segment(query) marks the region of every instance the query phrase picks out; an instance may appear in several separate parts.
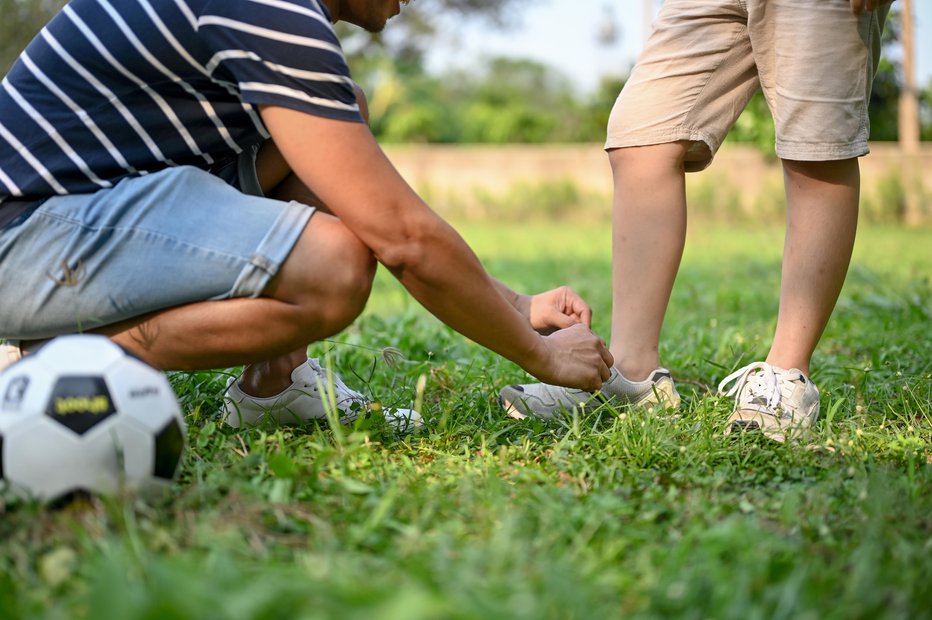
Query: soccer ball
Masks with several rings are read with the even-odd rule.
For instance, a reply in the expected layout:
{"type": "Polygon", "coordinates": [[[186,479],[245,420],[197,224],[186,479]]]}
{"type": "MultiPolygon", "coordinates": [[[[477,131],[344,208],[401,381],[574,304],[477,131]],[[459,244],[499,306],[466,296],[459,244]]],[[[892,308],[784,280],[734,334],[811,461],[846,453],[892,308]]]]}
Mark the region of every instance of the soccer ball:
{"type": "Polygon", "coordinates": [[[0,373],[0,487],[20,496],[52,501],[79,492],[106,494],[125,491],[148,491],[166,487],[175,476],[183,450],[186,428],[176,396],[163,374],[130,355],[104,336],[73,335],[56,338],[0,373]]]}

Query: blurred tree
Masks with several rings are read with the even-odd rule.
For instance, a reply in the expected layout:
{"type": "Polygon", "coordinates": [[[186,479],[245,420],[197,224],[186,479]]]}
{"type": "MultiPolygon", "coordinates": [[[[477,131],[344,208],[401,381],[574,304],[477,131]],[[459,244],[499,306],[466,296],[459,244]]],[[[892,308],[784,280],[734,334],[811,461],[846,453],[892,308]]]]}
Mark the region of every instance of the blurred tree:
{"type": "MultiPolygon", "coordinates": [[[[456,74],[436,77],[428,88],[424,76],[424,53],[428,53],[432,37],[442,35],[432,12],[414,13],[412,4],[399,24],[408,22],[394,43],[380,36],[366,42],[365,53],[354,58],[354,73],[379,104],[374,107],[395,116],[373,126],[385,139],[432,141],[601,141],[614,99],[624,82],[623,78],[606,79],[595,93],[582,98],[573,95],[571,83],[564,77],[547,77],[553,70],[533,63],[491,58],[473,75],[456,74]]],[[[897,47],[901,39],[901,16],[895,8],[890,14],[884,34],[883,54],[873,86],[869,112],[872,140],[896,140],[902,74],[897,47]]],[[[757,92],[735,124],[727,140],[752,144],[774,157],[775,128],[763,93],[757,92]]],[[[523,0],[511,0],[513,6],[504,11],[505,1],[492,9],[488,3],[447,0],[442,7],[489,19],[492,24],[504,24],[523,0]]],[[[923,140],[932,134],[932,113],[927,92],[920,93],[920,115],[923,140]]]]}
{"type": "Polygon", "coordinates": [[[561,133],[569,131],[575,115],[571,86],[563,76],[537,61],[508,58],[493,58],[487,62],[485,69],[472,83],[467,79],[459,82],[459,101],[464,102],[459,106],[457,122],[461,128],[462,140],[468,142],[542,142],[550,140],[559,141],[561,133]],[[568,112],[566,116],[560,118],[560,112],[568,112]]]}
{"type": "Polygon", "coordinates": [[[453,24],[466,20],[480,19],[490,27],[503,27],[514,22],[522,5],[527,4],[530,0],[431,0],[427,3],[410,2],[403,7],[401,16],[392,20],[382,33],[370,33],[350,24],[338,23],[336,29],[354,72],[367,70],[373,57],[387,56],[402,63],[420,62],[435,38],[444,35],[443,23],[453,24]]]}
{"type": "Polygon", "coordinates": [[[379,139],[392,142],[534,143],[547,142],[598,142],[604,140],[607,121],[614,101],[624,82],[623,78],[607,78],[593,95],[579,96],[570,79],[545,65],[533,60],[495,57],[484,60],[478,67],[438,76],[430,75],[409,65],[397,70],[393,64],[383,68],[370,99],[371,125],[379,139]]]}
{"type": "Polygon", "coordinates": [[[381,73],[381,79],[370,100],[371,128],[382,141],[397,142],[458,142],[458,136],[455,132],[455,123],[451,122],[451,110],[448,104],[450,95],[448,83],[442,79],[431,76],[422,71],[414,74],[409,67],[405,77],[391,71],[391,66],[381,73]]]}
{"type": "Polygon", "coordinates": [[[578,134],[573,140],[579,142],[603,142],[606,137],[606,131],[611,111],[618,96],[624,86],[627,78],[623,76],[605,76],[597,88],[582,104],[582,118],[578,134]]]}
{"type": "Polygon", "coordinates": [[[0,0],[0,75],[5,75],[20,53],[32,39],[35,35],[66,2],[66,0],[0,0]]]}
{"type": "Polygon", "coordinates": [[[919,112],[920,93],[916,83],[915,74],[915,26],[912,0],[901,0],[899,5],[901,28],[901,61],[902,65],[900,75],[901,89],[898,110],[898,138],[900,147],[904,152],[913,153],[918,149],[921,132],[919,112]]]}
{"type": "Polygon", "coordinates": [[[432,0],[428,3],[411,2],[404,7],[401,17],[392,20],[383,33],[370,33],[349,24],[337,24],[337,31],[355,79],[363,88],[370,100],[371,126],[378,137],[387,141],[453,142],[462,141],[461,126],[453,118],[457,104],[458,84],[453,83],[465,78],[474,83],[470,76],[461,75],[432,77],[426,74],[425,59],[430,53],[431,44],[449,32],[451,25],[467,20],[480,20],[490,28],[503,28],[513,23],[528,0],[432,0]]]}
{"type": "Polygon", "coordinates": [[[932,141],[932,81],[930,81],[920,93],[919,100],[920,128],[920,140],[925,141],[932,141]]]}
{"type": "Polygon", "coordinates": [[[902,67],[899,56],[895,52],[902,38],[902,26],[899,12],[895,6],[889,14],[882,37],[882,56],[872,86],[869,107],[869,114],[871,129],[870,139],[880,141],[896,141],[898,137],[898,125],[899,103],[901,91],[902,67]]]}

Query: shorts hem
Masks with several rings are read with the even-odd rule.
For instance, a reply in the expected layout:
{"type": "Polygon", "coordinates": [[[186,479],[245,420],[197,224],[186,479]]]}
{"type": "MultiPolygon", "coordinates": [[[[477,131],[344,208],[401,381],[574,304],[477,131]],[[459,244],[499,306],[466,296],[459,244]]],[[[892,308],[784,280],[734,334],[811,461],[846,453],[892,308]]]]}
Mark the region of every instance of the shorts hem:
{"type": "Polygon", "coordinates": [[[216,298],[221,299],[244,297],[254,298],[260,296],[269,282],[278,272],[281,266],[290,254],[311,217],[317,209],[292,200],[285,207],[237,278],[229,294],[216,298]]]}
{"type": "Polygon", "coordinates": [[[709,156],[707,160],[686,161],[686,171],[690,172],[703,170],[710,165],[722,143],[708,132],[682,127],[671,130],[644,132],[631,131],[615,135],[609,135],[604,146],[605,151],[620,148],[659,145],[680,141],[698,142],[703,144],[709,149],[709,156]]]}
{"type": "Polygon", "coordinates": [[[815,145],[809,144],[803,145],[793,144],[777,141],[775,150],[777,155],[781,159],[796,161],[837,161],[856,158],[866,155],[870,152],[869,146],[865,143],[848,144],[842,145],[833,144],[815,145]]]}

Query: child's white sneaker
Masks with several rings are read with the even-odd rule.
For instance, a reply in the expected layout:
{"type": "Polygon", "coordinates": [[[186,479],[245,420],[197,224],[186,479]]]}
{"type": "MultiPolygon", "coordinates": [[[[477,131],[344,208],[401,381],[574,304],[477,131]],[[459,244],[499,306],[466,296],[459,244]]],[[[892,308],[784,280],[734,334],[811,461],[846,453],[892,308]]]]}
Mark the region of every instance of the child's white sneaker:
{"type": "Polygon", "coordinates": [[[542,383],[508,386],[501,391],[499,401],[511,417],[520,419],[531,416],[547,420],[563,412],[592,409],[607,403],[617,406],[650,406],[661,405],[667,408],[676,409],[680,406],[680,398],[669,371],[664,368],[655,369],[644,381],[630,381],[613,367],[609,378],[598,391],[594,393],[542,383]]]}
{"type": "Polygon", "coordinates": [[[736,371],[725,378],[718,387],[719,393],[736,397],[735,407],[728,419],[725,434],[748,431],[761,431],[767,438],[780,442],[797,438],[807,432],[819,417],[819,393],[815,384],[798,369],[787,370],[762,362],[755,362],[736,371]],[[731,383],[735,384],[725,392],[726,388],[731,383]]]}

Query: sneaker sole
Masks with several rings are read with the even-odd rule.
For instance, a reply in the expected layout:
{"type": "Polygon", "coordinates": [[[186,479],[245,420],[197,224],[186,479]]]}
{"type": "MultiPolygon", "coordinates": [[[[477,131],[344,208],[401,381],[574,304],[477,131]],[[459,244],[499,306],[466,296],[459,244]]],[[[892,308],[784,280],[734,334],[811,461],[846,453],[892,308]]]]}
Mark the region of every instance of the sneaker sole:
{"type": "Polygon", "coordinates": [[[651,408],[657,406],[677,411],[681,404],[681,399],[672,381],[668,379],[663,379],[653,385],[650,391],[646,392],[640,399],[631,403],[630,406],[651,408]]]}
{"type": "Polygon", "coordinates": [[[592,396],[589,400],[581,402],[573,406],[571,410],[564,406],[555,409],[545,414],[527,414],[521,408],[528,409],[523,399],[518,398],[511,400],[503,394],[499,396],[499,403],[509,417],[516,419],[526,419],[531,416],[540,419],[551,419],[559,413],[572,413],[572,410],[579,410],[583,412],[592,411],[603,405],[608,404],[620,408],[649,408],[659,407],[676,411],[682,402],[671,381],[663,381],[654,385],[650,391],[644,393],[638,400],[627,403],[619,403],[620,397],[608,397],[599,393],[592,396]]]}
{"type": "Polygon", "coordinates": [[[781,424],[779,420],[771,415],[751,410],[738,410],[729,416],[724,434],[727,436],[748,433],[760,433],[766,438],[779,443],[784,443],[789,439],[797,439],[805,435],[810,429],[809,424],[781,424]]]}
{"type": "MultiPolygon", "coordinates": [[[[549,412],[540,414],[529,414],[522,411],[519,406],[528,409],[522,399],[517,399],[512,401],[503,396],[499,396],[499,403],[509,417],[520,420],[529,418],[531,417],[544,420],[552,419],[557,415],[571,412],[565,406],[557,408],[549,412]]],[[[571,408],[586,410],[585,403],[581,403],[571,408]]],[[[601,400],[598,405],[604,404],[601,400]]],[[[592,409],[596,408],[593,405],[592,409]]]]}

